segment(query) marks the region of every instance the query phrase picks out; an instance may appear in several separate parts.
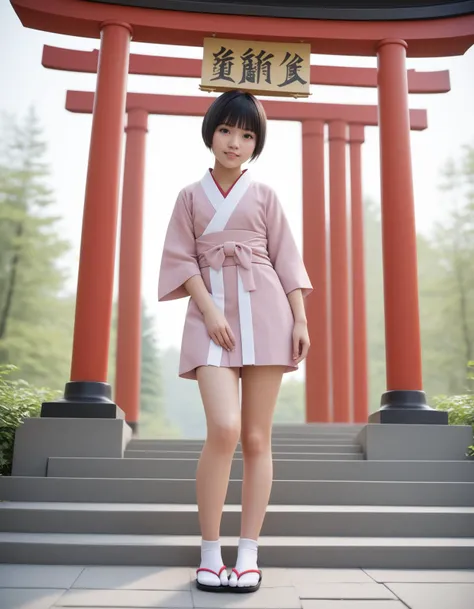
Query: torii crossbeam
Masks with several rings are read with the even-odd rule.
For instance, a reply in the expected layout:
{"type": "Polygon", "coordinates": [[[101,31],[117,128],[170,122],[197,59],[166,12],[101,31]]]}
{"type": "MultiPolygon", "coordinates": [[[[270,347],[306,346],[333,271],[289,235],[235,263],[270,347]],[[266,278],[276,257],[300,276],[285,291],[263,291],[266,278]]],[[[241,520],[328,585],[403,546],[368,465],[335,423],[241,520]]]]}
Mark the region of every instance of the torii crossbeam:
{"type": "MultiPolygon", "coordinates": [[[[131,54],[129,64],[129,74],[193,78],[201,78],[202,61],[197,59],[154,56],[139,54],[131,54]]],[[[377,68],[372,68],[311,65],[310,72],[311,84],[316,85],[346,86],[350,87],[377,88],[377,68]]],[[[98,66],[99,50],[88,51],[68,49],[44,45],[43,50],[42,65],[47,68],[68,71],[88,73],[96,73],[98,66]]],[[[424,94],[445,93],[450,91],[450,79],[448,70],[427,72],[420,72],[408,69],[407,73],[409,93],[424,94]]]]}
{"type": "MultiPolygon", "coordinates": [[[[262,100],[267,116],[271,120],[293,121],[320,120],[327,122],[338,120],[353,124],[361,124],[367,126],[378,126],[378,107],[374,105],[355,105],[316,103],[295,101],[284,101],[262,100]]],[[[192,116],[199,117],[204,115],[212,102],[214,98],[207,96],[183,96],[137,93],[128,93],[126,100],[126,112],[136,107],[145,110],[150,114],[180,116],[192,116]]],[[[68,91],[66,97],[66,109],[71,112],[90,114],[93,110],[94,100],[94,92],[68,91]]],[[[427,128],[427,112],[423,109],[410,109],[410,126],[412,130],[423,130],[427,128]]]]}

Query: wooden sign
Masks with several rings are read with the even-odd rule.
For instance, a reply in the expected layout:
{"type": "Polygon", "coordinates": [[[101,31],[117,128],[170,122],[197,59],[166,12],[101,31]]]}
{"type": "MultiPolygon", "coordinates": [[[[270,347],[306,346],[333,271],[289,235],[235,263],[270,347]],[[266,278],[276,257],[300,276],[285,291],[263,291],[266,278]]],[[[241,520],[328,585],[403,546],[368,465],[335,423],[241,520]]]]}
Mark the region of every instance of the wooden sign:
{"type": "Polygon", "coordinates": [[[232,89],[238,89],[261,95],[272,96],[308,97],[310,93],[310,45],[301,43],[280,43],[210,38],[204,38],[204,53],[200,90],[222,92],[232,89]]]}

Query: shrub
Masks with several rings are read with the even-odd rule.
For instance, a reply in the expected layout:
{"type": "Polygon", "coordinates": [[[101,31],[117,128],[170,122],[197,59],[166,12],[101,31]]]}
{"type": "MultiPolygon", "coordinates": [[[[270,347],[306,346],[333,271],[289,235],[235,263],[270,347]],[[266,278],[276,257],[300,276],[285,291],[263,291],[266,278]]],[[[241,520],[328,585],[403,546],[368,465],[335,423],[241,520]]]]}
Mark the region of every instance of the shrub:
{"type": "MultiPolygon", "coordinates": [[[[448,412],[448,421],[450,425],[471,425],[474,437],[474,392],[468,389],[466,394],[454,396],[438,396],[433,399],[433,405],[436,409],[448,412]]],[[[471,384],[474,380],[474,362],[469,362],[468,367],[468,380],[471,384]]],[[[474,438],[473,443],[467,449],[467,456],[474,457],[474,438]]]]}
{"type": "Polygon", "coordinates": [[[11,380],[6,377],[18,369],[12,365],[1,365],[0,370],[0,475],[9,475],[11,471],[14,441],[16,430],[22,423],[26,417],[32,417],[39,416],[42,402],[53,400],[59,396],[60,392],[45,388],[37,388],[32,386],[24,380],[11,380]]]}

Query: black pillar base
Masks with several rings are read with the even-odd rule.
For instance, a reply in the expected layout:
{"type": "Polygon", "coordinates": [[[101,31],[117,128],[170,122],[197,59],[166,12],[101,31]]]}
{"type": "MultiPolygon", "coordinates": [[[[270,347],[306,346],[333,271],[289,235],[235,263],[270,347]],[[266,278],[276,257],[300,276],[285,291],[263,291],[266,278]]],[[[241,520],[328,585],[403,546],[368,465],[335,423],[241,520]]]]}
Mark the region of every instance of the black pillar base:
{"type": "Polygon", "coordinates": [[[41,413],[40,417],[69,418],[97,418],[124,419],[124,413],[111,399],[112,394],[110,385],[102,382],[80,381],[74,381],[66,383],[64,397],[52,402],[46,402],[42,404],[41,413]]]}
{"type": "Polygon", "coordinates": [[[440,425],[448,425],[448,413],[443,411],[436,410],[427,405],[425,393],[422,391],[409,390],[405,391],[398,390],[396,391],[389,391],[382,394],[380,410],[371,414],[368,419],[369,423],[397,424],[440,425]]]}

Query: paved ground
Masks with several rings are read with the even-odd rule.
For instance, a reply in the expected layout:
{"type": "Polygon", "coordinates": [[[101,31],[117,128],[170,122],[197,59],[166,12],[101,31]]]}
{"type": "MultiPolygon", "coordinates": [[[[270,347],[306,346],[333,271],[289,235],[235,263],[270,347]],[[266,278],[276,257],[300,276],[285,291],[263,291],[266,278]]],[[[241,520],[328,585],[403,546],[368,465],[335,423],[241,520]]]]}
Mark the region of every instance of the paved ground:
{"type": "Polygon", "coordinates": [[[100,609],[104,608],[131,609],[143,608],[182,609],[198,608],[203,609],[404,609],[467,609],[474,607],[474,571],[425,571],[302,569],[265,569],[261,591],[251,595],[211,594],[197,591],[193,585],[194,571],[186,568],[46,566],[30,565],[0,565],[0,609],[50,609],[60,607],[74,607],[78,609],[100,609]]]}

